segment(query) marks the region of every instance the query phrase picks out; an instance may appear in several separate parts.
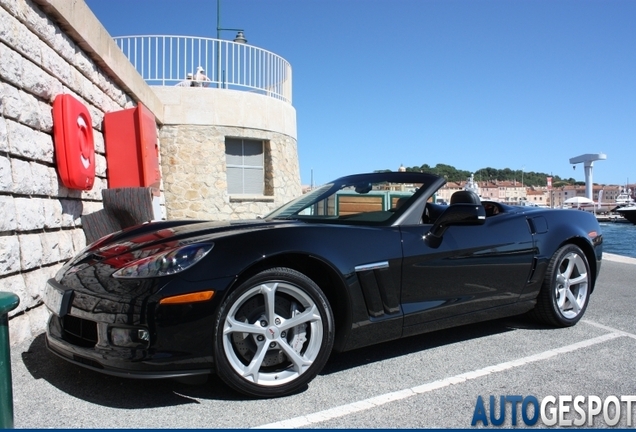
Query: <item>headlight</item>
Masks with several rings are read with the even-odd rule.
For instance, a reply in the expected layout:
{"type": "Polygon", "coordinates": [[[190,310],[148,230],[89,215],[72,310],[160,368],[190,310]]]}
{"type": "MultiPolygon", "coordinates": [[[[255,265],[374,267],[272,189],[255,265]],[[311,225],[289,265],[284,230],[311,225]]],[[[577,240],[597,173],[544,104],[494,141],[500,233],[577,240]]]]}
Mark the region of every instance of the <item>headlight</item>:
{"type": "Polygon", "coordinates": [[[213,244],[196,244],[181,247],[134,261],[121,268],[114,273],[112,277],[119,278],[148,278],[172,275],[183,271],[193,266],[207,255],[213,247],[213,244]]]}

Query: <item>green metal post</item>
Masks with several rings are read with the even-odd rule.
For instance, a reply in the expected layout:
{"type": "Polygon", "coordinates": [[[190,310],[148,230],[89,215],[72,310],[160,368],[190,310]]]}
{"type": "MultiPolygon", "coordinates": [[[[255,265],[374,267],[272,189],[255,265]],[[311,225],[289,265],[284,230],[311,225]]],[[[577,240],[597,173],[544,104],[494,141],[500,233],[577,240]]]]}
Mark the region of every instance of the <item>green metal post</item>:
{"type": "Polygon", "coordinates": [[[5,292],[0,292],[0,429],[6,429],[13,428],[13,403],[10,352],[8,324],[8,313],[14,309],[19,305],[19,297],[13,293],[5,292]]]}

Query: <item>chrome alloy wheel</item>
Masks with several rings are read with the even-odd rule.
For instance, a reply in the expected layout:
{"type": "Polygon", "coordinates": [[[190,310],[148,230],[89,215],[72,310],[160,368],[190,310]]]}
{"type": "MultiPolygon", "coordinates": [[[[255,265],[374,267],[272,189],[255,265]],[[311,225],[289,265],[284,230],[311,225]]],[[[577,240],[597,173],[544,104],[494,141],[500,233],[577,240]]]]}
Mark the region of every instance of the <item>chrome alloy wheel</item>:
{"type": "Polygon", "coordinates": [[[537,298],[535,308],[529,312],[530,316],[543,323],[560,327],[568,327],[576,324],[583,316],[587,308],[594,281],[593,276],[587,257],[581,248],[574,244],[567,244],[560,247],[552,256],[547,266],[541,288],[537,298]]]}
{"type": "Polygon", "coordinates": [[[258,284],[245,291],[231,306],[223,323],[222,334],[222,343],[224,352],[229,364],[234,371],[245,380],[261,386],[278,386],[295,380],[309,369],[321,352],[323,341],[323,317],[314,301],[304,290],[292,283],[279,281],[267,281],[258,284]]]}
{"type": "Polygon", "coordinates": [[[580,254],[573,252],[569,252],[564,256],[559,264],[556,276],[555,291],[557,307],[562,315],[568,319],[572,319],[578,316],[584,308],[588,294],[588,282],[589,280],[587,266],[580,254]]]}

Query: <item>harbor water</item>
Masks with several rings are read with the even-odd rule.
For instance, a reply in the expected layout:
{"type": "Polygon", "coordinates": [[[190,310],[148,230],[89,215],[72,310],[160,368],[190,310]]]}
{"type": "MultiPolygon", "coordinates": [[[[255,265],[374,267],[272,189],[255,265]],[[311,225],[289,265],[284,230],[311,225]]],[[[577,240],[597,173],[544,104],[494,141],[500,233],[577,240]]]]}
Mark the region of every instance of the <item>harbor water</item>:
{"type": "Polygon", "coordinates": [[[603,237],[603,251],[606,252],[631,257],[636,258],[636,225],[631,223],[619,222],[601,222],[600,224],[603,237]]]}

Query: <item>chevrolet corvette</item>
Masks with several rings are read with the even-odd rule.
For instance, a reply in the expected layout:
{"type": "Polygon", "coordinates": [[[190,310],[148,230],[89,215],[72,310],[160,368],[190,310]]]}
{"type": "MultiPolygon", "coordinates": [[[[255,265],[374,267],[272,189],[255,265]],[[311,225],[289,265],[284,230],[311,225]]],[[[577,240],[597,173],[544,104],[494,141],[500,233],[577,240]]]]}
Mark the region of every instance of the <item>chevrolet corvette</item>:
{"type": "Polygon", "coordinates": [[[176,378],[215,373],[232,389],[252,397],[279,397],[301,391],[320,372],[332,354],[431,331],[524,313],[555,327],[573,326],[583,317],[601,267],[602,235],[594,215],[582,211],[515,206],[483,200],[472,191],[460,190],[452,195],[449,205],[435,205],[436,193],[446,180],[431,174],[390,172],[347,176],[319,187],[256,220],[223,222],[189,220],[150,222],[99,238],[66,264],[45,286],[44,302],[50,311],[46,339],[49,350],[71,363],[107,374],[133,378],[176,378]]]}

